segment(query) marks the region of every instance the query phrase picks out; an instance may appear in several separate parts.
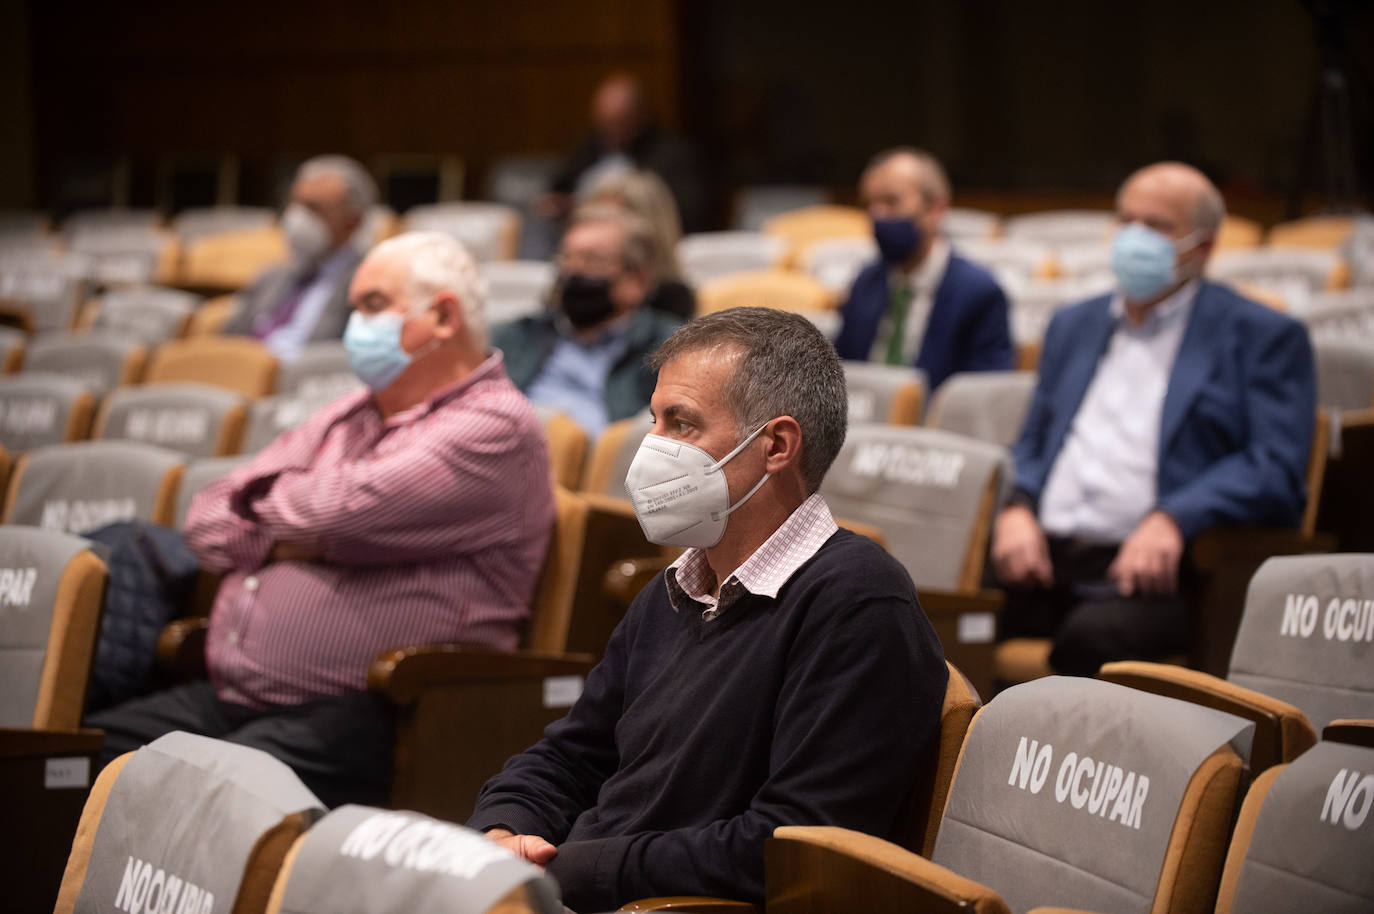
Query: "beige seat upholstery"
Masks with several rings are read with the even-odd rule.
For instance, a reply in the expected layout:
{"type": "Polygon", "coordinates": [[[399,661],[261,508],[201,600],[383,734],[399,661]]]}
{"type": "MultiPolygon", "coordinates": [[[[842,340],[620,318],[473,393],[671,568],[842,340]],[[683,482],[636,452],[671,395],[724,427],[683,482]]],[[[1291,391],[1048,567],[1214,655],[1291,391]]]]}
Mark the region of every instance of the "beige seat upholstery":
{"type": "Polygon", "coordinates": [[[780,265],[788,250],[788,242],[780,237],[759,232],[722,231],[690,234],[682,238],[677,245],[676,253],[684,278],[692,285],[698,288],[714,280],[733,275],[771,269],[780,265]]]}
{"type": "Polygon", "coordinates": [[[172,523],[175,495],[186,463],[183,455],[148,444],[124,441],[84,441],[35,449],[20,457],[11,476],[2,519],[6,524],[23,524],[72,533],[85,533],[113,522],[139,519],[165,524],[172,523]]]}
{"type": "Polygon", "coordinates": [[[0,372],[5,374],[17,372],[21,367],[24,361],[25,349],[28,339],[27,334],[15,328],[0,326],[0,372]]]}
{"type": "Polygon", "coordinates": [[[1374,718],[1374,665],[1369,664],[1369,645],[1374,642],[1374,600],[1366,594],[1374,594],[1374,554],[1346,554],[1278,557],[1266,561],[1252,580],[1226,679],[1165,664],[1117,663],[1103,665],[1101,678],[1222,709],[1254,721],[1257,728],[1251,768],[1256,771],[1296,758],[1316,742],[1316,732],[1334,720],[1344,718],[1374,718]]]}
{"type": "Polygon", "coordinates": [[[1276,224],[1270,228],[1266,241],[1271,247],[1309,247],[1336,250],[1350,235],[1354,226],[1354,218],[1346,216],[1314,216],[1276,224]]]}
{"type": "Polygon", "coordinates": [[[789,211],[771,217],[763,225],[763,232],[782,238],[790,245],[790,257],[795,258],[812,242],[824,239],[871,236],[872,227],[866,210],[856,207],[819,204],[789,211]]]}
{"type": "Polygon", "coordinates": [[[178,451],[190,457],[224,456],[238,453],[245,424],[247,401],[237,393],[218,387],[193,383],[167,383],[124,388],[112,392],[104,401],[96,418],[92,434],[94,439],[139,441],[178,451]]]}
{"type": "Polygon", "coordinates": [[[232,317],[238,305],[237,297],[231,293],[208,299],[193,312],[187,324],[185,336],[194,337],[217,334],[232,317]]]}
{"type": "Polygon", "coordinates": [[[267,905],[267,914],[363,914],[402,909],[408,914],[561,914],[556,887],[540,868],[525,861],[474,831],[410,811],[392,811],[363,806],[346,806],[332,811],[295,842],[284,862],[267,905]]]}
{"type": "Polygon", "coordinates": [[[833,307],[836,302],[831,292],[810,276],[784,270],[765,270],[727,276],[708,283],[698,290],[698,309],[701,314],[711,313],[736,307],[758,306],[796,312],[815,312],[833,307]]]}
{"type": "Polygon", "coordinates": [[[927,385],[925,373],[912,367],[846,360],[842,363],[845,374],[849,423],[884,423],[894,425],[916,425],[920,423],[925,404],[927,385]]]}
{"type": "Polygon", "coordinates": [[[1216,896],[1226,840],[1237,800],[1252,729],[1249,723],[1227,714],[1097,681],[1054,677],[1012,688],[978,712],[968,731],[932,857],[928,860],[873,837],[840,829],[780,828],[766,848],[766,908],[769,912],[914,911],[1025,911],[1040,905],[1114,912],[1198,912],[1210,909],[1216,896]]]}
{"type": "Polygon", "coordinates": [[[629,466],[636,454],[643,437],[652,430],[652,420],[647,410],[637,415],[608,425],[595,442],[588,459],[583,481],[580,487],[581,491],[619,499],[627,499],[625,480],[629,466]]]}
{"type": "Polygon", "coordinates": [[[541,406],[536,406],[535,410],[540,419],[548,441],[550,461],[555,483],[571,491],[577,490],[581,484],[584,464],[587,457],[589,437],[586,431],[566,414],[541,406]]]}
{"type": "Polygon", "coordinates": [[[76,832],[54,911],[58,914],[90,910],[162,910],[231,911],[235,914],[264,913],[272,887],[290,846],[324,813],[323,806],[287,766],[261,750],[177,731],[117,759],[103,771],[92,790],[76,832]],[[213,847],[207,846],[204,835],[213,835],[213,847]]]}
{"type": "Polygon", "coordinates": [[[96,400],[82,381],[62,375],[37,372],[26,372],[0,377],[0,442],[9,452],[21,452],[32,448],[84,439],[88,436],[96,400]]]}
{"type": "Polygon", "coordinates": [[[205,290],[236,291],[250,284],[264,269],[287,261],[288,250],[284,235],[276,225],[268,225],[252,228],[227,230],[201,236],[187,242],[184,247],[178,274],[178,285],[205,290]]]}
{"type": "Polygon", "coordinates": [[[244,337],[205,336],[166,342],[155,350],[149,361],[145,379],[148,383],[169,382],[192,382],[213,385],[233,391],[251,399],[271,394],[274,390],[278,369],[278,361],[260,341],[244,337]]]}

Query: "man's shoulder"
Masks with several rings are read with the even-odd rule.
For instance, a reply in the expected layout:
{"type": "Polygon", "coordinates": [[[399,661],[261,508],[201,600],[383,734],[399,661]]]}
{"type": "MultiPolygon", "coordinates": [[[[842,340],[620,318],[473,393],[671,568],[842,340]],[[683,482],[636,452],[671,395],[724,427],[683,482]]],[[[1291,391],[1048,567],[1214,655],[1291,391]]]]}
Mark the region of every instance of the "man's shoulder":
{"type": "Polygon", "coordinates": [[[529,315],[493,326],[491,332],[491,344],[496,347],[505,351],[514,346],[522,346],[555,332],[552,315],[542,312],[538,314],[529,315]]]}
{"type": "Polygon", "coordinates": [[[953,292],[963,295],[978,296],[1002,292],[1001,287],[993,273],[984,266],[964,257],[956,250],[952,250],[941,283],[941,290],[953,292]]]}
{"type": "Polygon", "coordinates": [[[1227,285],[1210,281],[1202,281],[1195,303],[1195,309],[1207,309],[1239,328],[1250,328],[1262,335],[1303,332],[1303,325],[1293,317],[1249,298],[1227,285]]]}
{"type": "Polygon", "coordinates": [[[853,603],[877,599],[915,603],[916,591],[908,571],[886,549],[867,537],[841,528],[826,541],[812,558],[800,567],[789,583],[806,590],[821,588],[853,603]]]}

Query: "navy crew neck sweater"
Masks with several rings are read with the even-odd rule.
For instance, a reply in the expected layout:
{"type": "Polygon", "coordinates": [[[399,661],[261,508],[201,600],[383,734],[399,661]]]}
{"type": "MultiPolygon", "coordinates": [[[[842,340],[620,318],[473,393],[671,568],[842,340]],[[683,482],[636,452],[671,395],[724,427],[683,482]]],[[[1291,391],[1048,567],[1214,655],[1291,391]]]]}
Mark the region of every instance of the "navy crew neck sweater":
{"type": "Polygon", "coordinates": [[[644,896],[695,894],[762,900],[764,841],[778,825],[836,825],[891,838],[920,763],[936,736],[947,678],[942,650],[904,567],[865,537],[841,529],[783,586],[776,599],[747,594],[713,621],[703,621],[700,606],[687,601],[674,612],[661,574],[637,596],[568,716],[548,727],[541,742],[514,758],[484,786],[468,826],[483,830],[499,826],[545,838],[559,847],[548,869],[563,889],[565,904],[577,910],[609,910],[644,896]]]}

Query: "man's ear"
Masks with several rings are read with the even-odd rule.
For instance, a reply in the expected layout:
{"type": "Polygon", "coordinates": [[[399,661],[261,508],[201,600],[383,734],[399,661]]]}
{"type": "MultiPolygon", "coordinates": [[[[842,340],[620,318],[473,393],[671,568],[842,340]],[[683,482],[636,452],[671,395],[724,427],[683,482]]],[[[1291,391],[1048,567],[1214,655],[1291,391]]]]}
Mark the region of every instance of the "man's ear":
{"type": "Polygon", "coordinates": [[[453,292],[442,292],[434,301],[432,309],[435,315],[434,333],[437,338],[448,339],[454,336],[463,324],[463,314],[461,302],[453,292]]]}
{"type": "Polygon", "coordinates": [[[800,457],[802,445],[802,436],[799,424],[791,415],[776,418],[764,433],[770,435],[769,442],[765,457],[765,471],[771,474],[776,474],[786,468],[795,465],[800,457]]]}

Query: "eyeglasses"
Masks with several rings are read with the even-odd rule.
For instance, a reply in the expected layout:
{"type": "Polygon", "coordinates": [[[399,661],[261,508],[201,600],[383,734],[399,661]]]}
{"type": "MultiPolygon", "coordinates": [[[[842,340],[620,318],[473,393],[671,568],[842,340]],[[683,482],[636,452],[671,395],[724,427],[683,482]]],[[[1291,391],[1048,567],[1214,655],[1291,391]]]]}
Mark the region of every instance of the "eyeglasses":
{"type": "Polygon", "coordinates": [[[552,259],[559,272],[585,272],[600,275],[610,275],[619,272],[623,265],[621,257],[578,252],[560,252],[552,259]]]}

